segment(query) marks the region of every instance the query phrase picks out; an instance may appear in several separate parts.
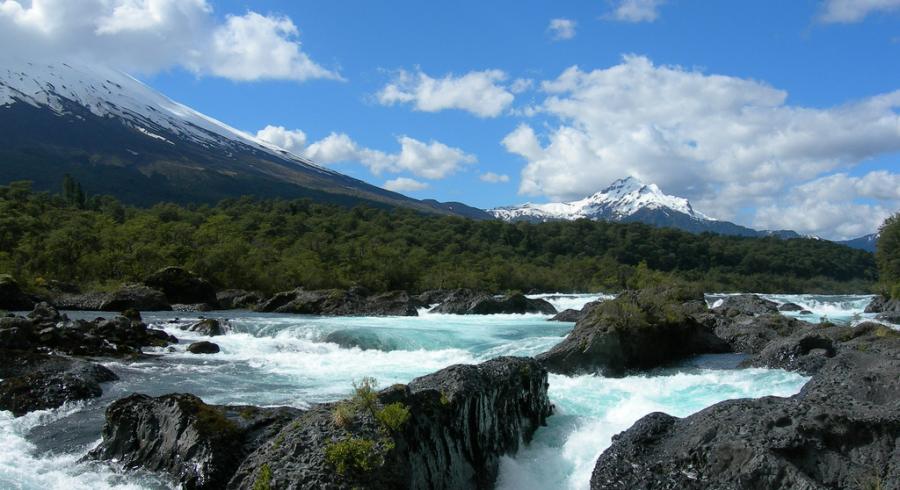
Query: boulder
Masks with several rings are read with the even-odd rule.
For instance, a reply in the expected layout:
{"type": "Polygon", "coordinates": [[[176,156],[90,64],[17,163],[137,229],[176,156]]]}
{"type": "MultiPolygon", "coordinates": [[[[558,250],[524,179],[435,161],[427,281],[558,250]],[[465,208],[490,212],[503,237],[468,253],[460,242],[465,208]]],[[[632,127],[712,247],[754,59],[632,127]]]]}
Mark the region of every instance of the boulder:
{"type": "Polygon", "coordinates": [[[170,474],[184,489],[216,489],[225,488],[231,476],[244,457],[303,412],[289,408],[267,408],[207,405],[195,396],[187,394],[172,394],[154,398],[145,395],[135,394],[112,403],[107,409],[101,444],[89,453],[88,459],[114,460],[126,469],[139,469],[170,474]]]}
{"type": "Polygon", "coordinates": [[[872,299],[865,309],[865,313],[887,313],[891,312],[900,314],[900,299],[892,299],[886,296],[878,295],[872,299]]]}
{"type": "Polygon", "coordinates": [[[164,294],[157,290],[140,284],[130,284],[122,287],[108,296],[99,304],[99,311],[122,311],[128,309],[133,309],[141,311],[170,311],[171,307],[164,294]]]}
{"type": "Polygon", "coordinates": [[[720,312],[713,311],[707,313],[695,314],[694,318],[713,330],[716,336],[728,343],[732,351],[741,353],[754,354],[759,352],[767,345],[774,340],[791,335],[796,331],[813,327],[810,323],[776,313],[764,314],[756,316],[745,316],[741,315],[733,317],[726,316],[720,312]]]}
{"type": "Polygon", "coordinates": [[[725,297],[721,304],[712,309],[713,311],[727,317],[733,317],[741,315],[746,316],[751,316],[776,313],[778,312],[778,304],[772,301],[765,299],[753,294],[743,294],[725,297]]]}
{"type": "Polygon", "coordinates": [[[257,305],[263,301],[263,297],[262,293],[256,292],[249,292],[244,290],[234,289],[219,291],[216,295],[217,301],[221,309],[254,309],[257,305]]]}
{"type": "Polygon", "coordinates": [[[206,341],[202,341],[193,343],[188,346],[187,351],[194,354],[215,354],[220,352],[220,348],[217,344],[210,342],[206,341]]]}
{"type": "Polygon", "coordinates": [[[454,314],[464,315],[471,314],[514,314],[535,313],[553,315],[557,313],[556,309],[548,301],[541,299],[531,299],[519,293],[505,296],[494,296],[487,293],[466,289],[460,289],[449,294],[441,304],[429,311],[433,313],[454,314]]]}
{"type": "Polygon", "coordinates": [[[710,488],[820,489],[831,488],[900,488],[900,416],[900,342],[890,333],[869,330],[845,343],[856,348],[841,349],[838,343],[838,354],[828,358],[800,393],[789,398],[770,397],[725,401],[681,420],[659,412],[646,416],[629,429],[613,438],[613,443],[596,462],[591,481],[591,489],[710,488]]]}
{"type": "Polygon", "coordinates": [[[348,290],[337,289],[309,291],[302,289],[278,293],[258,306],[257,311],[330,316],[418,316],[418,302],[405,291],[396,291],[373,295],[361,288],[355,288],[348,290]]]}
{"type": "Polygon", "coordinates": [[[178,326],[182,330],[194,332],[209,336],[218,336],[224,334],[224,328],[219,320],[215,319],[205,318],[195,323],[178,326]]]}
{"type": "Polygon", "coordinates": [[[5,274],[0,274],[0,310],[20,311],[24,311],[32,309],[34,305],[34,301],[22,291],[19,285],[12,276],[5,274]]]}
{"type": "Polygon", "coordinates": [[[143,282],[147,286],[162,291],[170,304],[202,304],[217,305],[215,288],[206,280],[183,268],[170,266],[159,270],[146,277],[143,282]]]}
{"type": "Polygon", "coordinates": [[[17,366],[4,368],[0,373],[4,377],[0,383],[0,410],[8,410],[18,417],[32,411],[58,408],[67,402],[85,400],[98,397],[102,394],[101,383],[119,379],[113,372],[101,365],[79,360],[43,354],[26,355],[20,352],[1,351],[5,362],[15,362],[17,366]]]}
{"type": "Polygon", "coordinates": [[[730,352],[730,346],[715,335],[713,329],[694,318],[698,308],[705,309],[701,293],[684,287],[658,287],[626,292],[615,299],[601,303],[587,316],[576,323],[575,327],[563,341],[537,357],[552,373],[570,374],[599,372],[606,376],[621,376],[629,371],[650,369],[695,354],[730,352]]]}
{"type": "Polygon", "coordinates": [[[804,307],[795,303],[789,302],[782,304],[778,306],[778,311],[785,312],[801,312],[806,311],[804,307]]]}
{"type": "Polygon", "coordinates": [[[377,397],[379,409],[395,403],[409,411],[408,421],[388,430],[365,410],[358,411],[352,420],[342,420],[336,416],[337,404],[315,406],[294,423],[285,427],[271,443],[262,445],[240,465],[230,484],[229,488],[251,488],[265,473],[269,476],[271,488],[357,488],[380,489],[413,488],[451,489],[462,488],[492,488],[496,478],[500,459],[503,455],[515,453],[523,442],[528,442],[552,410],[547,394],[547,372],[531,358],[499,358],[477,365],[456,365],[415,380],[408,385],[397,385],[380,392],[377,397]],[[347,460],[336,448],[344,449],[357,456],[347,460]]]}
{"type": "Polygon", "coordinates": [[[604,301],[602,300],[598,300],[587,303],[581,310],[571,309],[567,309],[550,318],[549,321],[572,322],[577,322],[588,315],[604,301]]]}

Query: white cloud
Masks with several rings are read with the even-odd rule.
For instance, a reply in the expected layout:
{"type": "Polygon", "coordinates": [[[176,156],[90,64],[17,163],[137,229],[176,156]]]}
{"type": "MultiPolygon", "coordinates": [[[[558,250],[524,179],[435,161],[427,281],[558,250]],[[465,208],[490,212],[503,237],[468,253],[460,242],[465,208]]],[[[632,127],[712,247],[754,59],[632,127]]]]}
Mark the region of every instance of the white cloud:
{"type": "Polygon", "coordinates": [[[877,12],[892,12],[900,9],[900,0],[825,0],[822,10],[819,16],[819,20],[826,23],[852,23],[861,21],[870,14],[877,12]]]}
{"type": "Polygon", "coordinates": [[[551,34],[552,39],[557,40],[568,40],[574,38],[576,34],[576,23],[574,20],[562,18],[551,19],[548,28],[548,30],[551,34]]]}
{"type": "Polygon", "coordinates": [[[228,15],[223,23],[218,22],[207,0],[30,0],[0,0],[0,45],[16,47],[14,55],[26,58],[59,60],[74,59],[100,63],[131,71],[150,73],[180,65],[199,75],[214,75],[240,81],[271,79],[305,80],[315,78],[340,79],[339,75],[316,64],[302,50],[298,40],[299,30],[288,17],[266,16],[251,11],[241,16],[228,15]]]}
{"type": "Polygon", "coordinates": [[[414,179],[403,177],[398,177],[398,178],[386,181],[382,188],[396,192],[413,192],[423,190],[429,188],[429,184],[427,183],[421,182],[414,179]]]}
{"type": "Polygon", "coordinates": [[[519,94],[529,90],[533,87],[534,81],[533,79],[523,78],[519,78],[515,80],[510,84],[509,91],[515,94],[519,94]]]}
{"type": "Polygon", "coordinates": [[[619,21],[636,23],[643,22],[654,22],[659,16],[659,7],[667,1],[665,0],[615,0],[612,11],[607,16],[608,18],[619,21]]]}
{"type": "MultiPolygon", "coordinates": [[[[900,90],[836,107],[819,109],[787,105],[787,93],[757,81],[704,73],[672,66],[656,66],[645,57],[628,56],[619,65],[587,72],[573,66],[556,78],[541,84],[547,95],[538,110],[552,123],[541,136],[530,125],[522,124],[501,141],[508,151],[522,156],[527,162],[521,173],[520,194],[543,195],[555,200],[581,198],[603,188],[615,179],[630,175],[658,184],[665,192],[691,198],[698,210],[721,219],[738,219],[749,208],[779,205],[792,187],[847,168],[869,158],[900,151],[900,90]]],[[[882,199],[890,185],[872,178],[859,184],[872,199],[882,199]]]]}
{"type": "Polygon", "coordinates": [[[421,71],[413,73],[402,70],[377,95],[378,101],[384,105],[392,105],[400,103],[411,103],[417,111],[436,112],[449,109],[465,110],[480,117],[495,117],[500,115],[513,103],[514,95],[501,84],[508,78],[502,70],[473,71],[458,77],[451,74],[439,79],[433,78],[421,71]]]}
{"type": "Polygon", "coordinates": [[[481,181],[492,183],[504,183],[509,182],[510,179],[508,175],[504,174],[499,174],[492,172],[488,172],[483,174],[479,177],[481,181]]]}
{"type": "Polygon", "coordinates": [[[400,151],[396,153],[389,153],[360,146],[345,133],[334,133],[305,147],[306,136],[301,130],[290,130],[277,126],[268,126],[257,132],[257,137],[320,164],[327,165],[346,162],[355,162],[363,164],[374,174],[409,172],[417,176],[434,180],[446,178],[464,167],[477,161],[476,157],[461,150],[436,141],[423,142],[408,136],[401,136],[396,139],[400,145],[400,151]]]}
{"type": "Polygon", "coordinates": [[[754,224],[758,227],[768,229],[778,229],[793,228],[804,233],[820,235],[836,239],[848,239],[871,233],[889,216],[900,208],[900,174],[883,171],[873,171],[861,177],[852,177],[843,172],[823,177],[795,187],[783,202],[760,208],[756,215],[754,224]],[[864,200],[875,200],[875,204],[864,200]]]}

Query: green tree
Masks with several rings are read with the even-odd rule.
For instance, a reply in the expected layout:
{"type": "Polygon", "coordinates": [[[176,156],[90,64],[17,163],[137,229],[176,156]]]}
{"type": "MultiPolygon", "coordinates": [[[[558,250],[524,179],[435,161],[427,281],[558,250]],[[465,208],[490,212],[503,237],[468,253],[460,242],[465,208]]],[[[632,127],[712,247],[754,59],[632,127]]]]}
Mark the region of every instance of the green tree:
{"type": "Polygon", "coordinates": [[[881,226],[879,231],[880,233],[876,246],[876,260],[878,267],[880,282],[893,297],[900,298],[900,213],[895,213],[886,220],[881,226]]]}

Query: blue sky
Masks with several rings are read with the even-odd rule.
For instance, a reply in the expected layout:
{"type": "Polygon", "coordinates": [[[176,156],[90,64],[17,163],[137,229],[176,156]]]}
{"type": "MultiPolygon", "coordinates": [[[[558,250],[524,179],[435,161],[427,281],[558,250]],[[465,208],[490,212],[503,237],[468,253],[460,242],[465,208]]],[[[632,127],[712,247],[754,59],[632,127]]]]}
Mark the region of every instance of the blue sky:
{"type": "Polygon", "coordinates": [[[701,1],[697,0],[468,1],[440,2],[183,0],[176,8],[172,0],[116,0],[111,3],[137,14],[116,10],[88,25],[105,34],[155,30],[166,42],[136,44],[130,58],[113,55],[102,43],[79,50],[129,71],[172,98],[245,131],[265,137],[338,170],[378,185],[392,187],[414,197],[461,201],[480,207],[583,197],[628,174],[659,185],[666,192],[687,197],[705,214],[760,228],[790,228],[838,239],[870,233],[900,202],[900,0],[701,1]],[[271,47],[291,51],[285,68],[267,57],[271,47]],[[176,39],[178,52],[197,50],[194,58],[164,51],[176,39]],[[204,36],[228,43],[210,48],[204,36]]]}

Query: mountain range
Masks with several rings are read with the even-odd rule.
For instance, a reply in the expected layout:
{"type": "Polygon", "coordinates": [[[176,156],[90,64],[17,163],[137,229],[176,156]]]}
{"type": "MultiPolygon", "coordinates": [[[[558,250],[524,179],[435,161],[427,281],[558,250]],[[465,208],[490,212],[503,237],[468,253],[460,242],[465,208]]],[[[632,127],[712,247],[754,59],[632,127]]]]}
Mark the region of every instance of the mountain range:
{"type": "MultiPolygon", "coordinates": [[[[519,221],[538,222],[583,219],[623,222],[640,222],[656,226],[676,228],[695,233],[709,232],[718,234],[753,237],[804,238],[821,239],[814,236],[803,236],[792,230],[756,230],[733,223],[712,218],[694,209],[687,199],[666,194],[655,184],[646,184],[634,177],[626,177],[612,183],[609,187],[581,200],[566,202],[536,204],[528,203],[516,206],[501,207],[488,210],[491,215],[505,221],[519,221]]],[[[856,248],[874,251],[876,236],[870,235],[838,243],[856,248]]]]}
{"type": "MultiPolygon", "coordinates": [[[[480,219],[535,222],[584,218],[623,222],[639,222],[697,233],[709,232],[727,235],[797,238],[802,236],[790,230],[759,231],[729,222],[716,220],[695,210],[687,199],[665,194],[654,184],[646,184],[631,176],[617,181],[605,189],[580,201],[502,207],[485,211],[462,203],[414,199],[330,170],[176,102],[122,72],[99,66],[0,59],[0,183],[29,179],[37,190],[59,191],[66,173],[80,183],[88,194],[109,194],[129,204],[150,205],[160,202],[212,202],[244,195],[267,197],[302,198],[347,205],[364,203],[380,207],[404,207],[423,212],[480,219]]],[[[874,252],[875,235],[840,243],[874,252]]]]}

